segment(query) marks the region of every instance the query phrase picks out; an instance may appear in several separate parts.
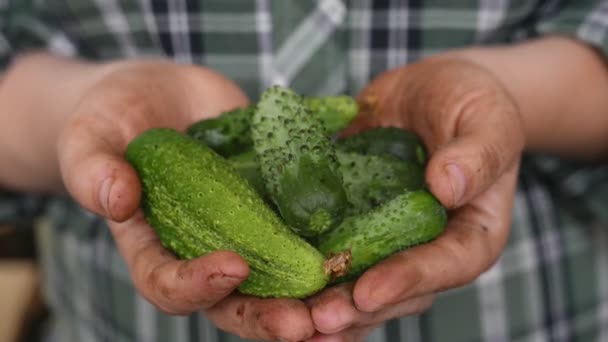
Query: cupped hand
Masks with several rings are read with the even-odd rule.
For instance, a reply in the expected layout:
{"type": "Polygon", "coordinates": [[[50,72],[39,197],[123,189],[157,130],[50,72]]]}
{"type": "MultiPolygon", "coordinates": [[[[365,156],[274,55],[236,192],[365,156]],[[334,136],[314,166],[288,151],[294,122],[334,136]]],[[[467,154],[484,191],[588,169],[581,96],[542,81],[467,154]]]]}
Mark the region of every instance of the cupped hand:
{"type": "Polygon", "coordinates": [[[431,306],[436,293],[470,283],[495,262],[506,244],[510,228],[512,205],[520,157],[524,144],[524,133],[517,105],[499,81],[488,71],[468,61],[452,57],[437,57],[386,72],[374,80],[360,95],[362,112],[345,134],[350,134],[376,126],[396,126],[412,130],[422,137],[430,155],[425,175],[428,188],[450,211],[448,223],[443,233],[434,241],[397,253],[369,269],[353,284],[345,284],[327,289],[308,301],[317,333],[312,339],[316,341],[355,341],[363,339],[373,328],[390,319],[423,312],[431,306]]]}
{"type": "Polygon", "coordinates": [[[136,135],[151,127],[166,127],[182,130],[197,120],[214,116],[223,111],[247,105],[248,98],[233,82],[208,69],[159,61],[122,62],[87,91],[80,101],[59,139],[58,153],[63,181],[68,191],[83,207],[106,218],[118,248],[128,266],[137,291],[164,312],[171,314],[188,314],[202,309],[219,328],[246,338],[268,340],[302,340],[311,336],[314,332],[309,310],[303,302],[297,300],[279,299],[264,300],[238,294],[233,290],[250,274],[246,261],[235,253],[227,251],[216,252],[188,261],[178,259],[162,247],[152,228],[147,224],[139,207],[141,188],[136,172],[123,158],[127,145],[136,135]]]}

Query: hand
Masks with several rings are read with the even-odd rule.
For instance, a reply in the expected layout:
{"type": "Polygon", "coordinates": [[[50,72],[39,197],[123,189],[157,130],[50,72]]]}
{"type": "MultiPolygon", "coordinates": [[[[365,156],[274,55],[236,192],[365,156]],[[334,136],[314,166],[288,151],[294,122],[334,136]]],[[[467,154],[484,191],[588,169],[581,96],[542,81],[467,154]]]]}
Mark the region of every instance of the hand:
{"type": "Polygon", "coordinates": [[[363,111],[354,123],[345,133],[349,134],[375,126],[396,126],[413,130],[420,135],[428,149],[430,157],[426,171],[426,178],[429,189],[450,210],[449,221],[444,233],[432,242],[397,253],[368,270],[353,284],[347,284],[328,289],[308,301],[315,326],[318,331],[312,341],[354,341],[362,339],[374,327],[389,319],[423,312],[431,306],[435,293],[470,283],[493,264],[503,249],[510,229],[511,211],[520,156],[524,143],[524,134],[518,108],[508,93],[494,76],[483,68],[463,60],[443,57],[431,59],[384,73],[370,84],[360,95],[363,111]]]}
{"type": "Polygon", "coordinates": [[[237,107],[246,105],[248,101],[243,92],[232,82],[208,69],[161,62],[125,62],[89,89],[80,101],[59,139],[58,153],[63,181],[71,195],[84,207],[107,218],[110,228],[119,250],[127,263],[135,285],[140,294],[166,313],[183,315],[202,309],[219,328],[247,338],[270,340],[304,340],[314,333],[309,311],[303,302],[297,300],[277,299],[264,300],[233,293],[234,289],[247,278],[249,271],[246,261],[235,253],[226,251],[212,253],[190,261],[177,260],[172,254],[163,248],[151,227],[147,224],[139,207],[141,187],[135,170],[122,158],[127,145],[136,135],[151,127],[169,127],[182,130],[195,121],[237,107]]]}

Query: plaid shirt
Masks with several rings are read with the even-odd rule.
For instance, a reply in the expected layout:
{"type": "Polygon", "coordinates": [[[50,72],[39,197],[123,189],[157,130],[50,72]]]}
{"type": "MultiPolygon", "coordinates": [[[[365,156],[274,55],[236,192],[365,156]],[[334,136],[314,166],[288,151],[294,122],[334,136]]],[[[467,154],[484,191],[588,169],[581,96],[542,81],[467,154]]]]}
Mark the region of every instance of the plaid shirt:
{"type": "MultiPolygon", "coordinates": [[[[237,81],[254,100],[271,83],[287,84],[304,94],[358,93],[377,73],[445,50],[478,44],[507,43],[549,33],[567,34],[588,43],[608,55],[608,1],[514,0],[447,1],[331,0],[306,1],[184,0],[1,0],[0,5],[0,58],[6,65],[17,52],[42,47],[58,53],[97,60],[146,56],[165,56],[179,62],[206,65],[237,81]]],[[[581,165],[545,157],[525,156],[513,209],[513,227],[509,242],[497,263],[470,285],[442,293],[432,308],[424,314],[391,321],[369,335],[368,341],[608,341],[608,211],[603,209],[608,201],[608,173],[605,165],[581,165]]],[[[25,218],[35,217],[44,279],[44,293],[53,313],[48,338],[59,341],[239,341],[237,337],[220,332],[201,314],[175,318],[163,314],[136,293],[127,270],[103,221],[80,208],[68,197],[42,198],[30,195],[0,194],[0,220],[26,223],[25,218]]]]}

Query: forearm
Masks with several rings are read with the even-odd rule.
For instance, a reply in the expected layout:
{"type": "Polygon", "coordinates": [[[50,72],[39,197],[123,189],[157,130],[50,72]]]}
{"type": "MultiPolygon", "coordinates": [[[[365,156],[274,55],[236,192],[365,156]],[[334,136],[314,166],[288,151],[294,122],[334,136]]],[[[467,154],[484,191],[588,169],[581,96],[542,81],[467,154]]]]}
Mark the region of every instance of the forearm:
{"type": "Polygon", "coordinates": [[[605,60],[590,47],[570,39],[561,37],[550,37],[516,45],[501,47],[473,48],[455,52],[457,56],[466,58],[490,70],[505,86],[519,106],[525,127],[528,150],[548,152],[564,156],[586,159],[604,158],[608,153],[608,68],[605,60]]]}
{"type": "Polygon", "coordinates": [[[61,129],[84,92],[110,70],[107,64],[91,64],[71,59],[61,58],[45,54],[34,54],[24,56],[16,60],[3,76],[0,88],[0,163],[0,188],[24,191],[52,191],[62,189],[61,181],[57,159],[56,142],[61,129]]]}

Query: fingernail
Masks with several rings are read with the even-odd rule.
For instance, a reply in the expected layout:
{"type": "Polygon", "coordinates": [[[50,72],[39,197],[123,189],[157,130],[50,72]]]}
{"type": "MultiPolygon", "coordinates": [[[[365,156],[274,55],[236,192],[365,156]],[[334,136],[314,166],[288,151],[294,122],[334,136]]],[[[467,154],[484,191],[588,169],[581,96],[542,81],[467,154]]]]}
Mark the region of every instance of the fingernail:
{"type": "Polygon", "coordinates": [[[466,186],[466,179],[464,174],[461,168],[456,164],[449,164],[445,166],[445,171],[447,174],[451,187],[453,196],[453,200],[452,205],[454,206],[458,205],[464,194],[466,186]]]}
{"type": "Polygon", "coordinates": [[[111,218],[111,215],[109,207],[109,199],[112,186],[114,181],[114,177],[107,177],[101,184],[99,191],[99,201],[107,216],[111,218]]]}

